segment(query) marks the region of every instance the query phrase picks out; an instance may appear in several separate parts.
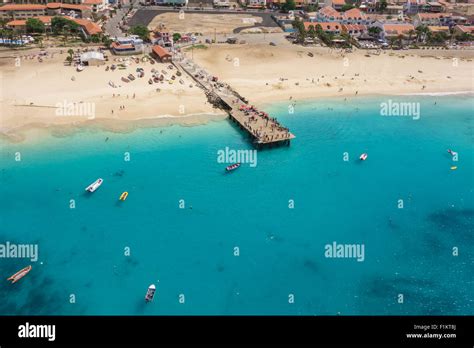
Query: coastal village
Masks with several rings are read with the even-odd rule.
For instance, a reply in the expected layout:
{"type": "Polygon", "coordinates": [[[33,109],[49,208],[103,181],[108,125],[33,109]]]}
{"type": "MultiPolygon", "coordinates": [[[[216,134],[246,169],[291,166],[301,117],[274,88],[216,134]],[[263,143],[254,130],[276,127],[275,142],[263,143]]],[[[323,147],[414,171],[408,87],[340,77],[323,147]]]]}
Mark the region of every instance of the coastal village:
{"type": "Polygon", "coordinates": [[[61,125],[77,124],[82,119],[49,117],[60,96],[76,105],[88,102],[97,105],[97,116],[112,129],[121,129],[123,120],[150,119],[157,115],[188,116],[184,122],[203,123],[202,115],[228,116],[248,134],[255,145],[272,144],[288,144],[296,135],[262,109],[261,101],[288,100],[292,109],[299,99],[322,93],[329,95],[355,95],[391,89],[425,90],[446,88],[446,84],[469,86],[469,77],[459,69],[450,72],[434,66],[427,71],[422,63],[407,74],[406,69],[416,64],[391,64],[397,58],[419,62],[419,55],[439,60],[452,59],[467,63],[472,61],[474,20],[474,4],[467,2],[408,0],[351,2],[342,0],[326,0],[322,2],[285,0],[281,1],[250,0],[246,2],[212,1],[195,3],[177,0],[146,1],[68,0],[57,2],[19,0],[15,2],[4,2],[0,7],[0,49],[4,83],[12,87],[2,93],[2,112],[6,115],[2,135],[8,137],[25,127],[39,123],[61,125]],[[26,77],[33,75],[45,83],[42,92],[25,88],[26,77]],[[385,72],[393,68],[399,81],[384,82],[375,68],[377,64],[385,72]],[[284,60],[303,59],[307,71],[284,60]],[[351,59],[351,75],[341,73],[340,62],[342,58],[344,70],[351,59]],[[21,95],[11,92],[17,84],[23,84],[21,95]],[[369,57],[373,69],[365,69],[369,57]],[[431,73],[445,76],[430,77],[431,73]]]}

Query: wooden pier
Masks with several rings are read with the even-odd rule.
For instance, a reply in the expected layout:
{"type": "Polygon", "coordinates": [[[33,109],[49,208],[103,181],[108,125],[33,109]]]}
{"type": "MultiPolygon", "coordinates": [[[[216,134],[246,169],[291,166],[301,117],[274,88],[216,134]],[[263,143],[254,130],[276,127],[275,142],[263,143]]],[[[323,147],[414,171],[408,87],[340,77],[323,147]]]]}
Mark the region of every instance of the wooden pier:
{"type": "Polygon", "coordinates": [[[174,60],[173,65],[187,73],[205,92],[210,102],[224,110],[228,113],[230,119],[249,135],[254,145],[259,149],[265,147],[269,147],[281,145],[290,145],[290,141],[295,138],[295,135],[277,121],[259,110],[255,111],[251,110],[248,102],[228,85],[222,82],[214,81],[211,75],[192,61],[185,59],[181,59],[178,61],[174,60]]]}

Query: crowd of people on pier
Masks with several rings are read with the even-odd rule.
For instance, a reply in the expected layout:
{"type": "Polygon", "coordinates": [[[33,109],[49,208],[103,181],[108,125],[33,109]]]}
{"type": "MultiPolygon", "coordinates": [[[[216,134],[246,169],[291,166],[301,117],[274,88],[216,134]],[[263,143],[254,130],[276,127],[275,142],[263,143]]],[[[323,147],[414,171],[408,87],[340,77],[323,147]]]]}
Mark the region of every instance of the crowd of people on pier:
{"type": "MultiPolygon", "coordinates": [[[[284,127],[280,124],[276,118],[269,116],[267,112],[259,111],[254,105],[248,106],[250,105],[241,104],[238,110],[248,116],[248,120],[243,123],[249,130],[257,139],[262,140],[266,142],[280,140],[290,139],[290,133],[288,128],[284,127]],[[265,126],[261,125],[261,123],[259,127],[259,120],[263,120],[265,122],[265,126]],[[270,132],[267,131],[270,127],[270,132]]],[[[236,102],[240,101],[237,98],[236,102]]]]}

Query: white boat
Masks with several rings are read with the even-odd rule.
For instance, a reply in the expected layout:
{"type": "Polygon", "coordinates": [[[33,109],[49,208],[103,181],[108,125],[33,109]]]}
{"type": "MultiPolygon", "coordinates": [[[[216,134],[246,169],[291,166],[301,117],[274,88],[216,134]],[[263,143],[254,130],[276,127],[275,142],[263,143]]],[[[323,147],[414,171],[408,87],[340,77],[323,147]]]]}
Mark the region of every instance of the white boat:
{"type": "Polygon", "coordinates": [[[93,192],[97,190],[98,186],[99,188],[103,182],[103,180],[104,179],[100,178],[95,181],[95,182],[88,186],[85,190],[89,192],[93,192]]]}
{"type": "Polygon", "coordinates": [[[363,153],[362,155],[361,153],[360,160],[366,161],[365,160],[367,159],[368,155],[367,153],[363,153]]]}
{"type": "Polygon", "coordinates": [[[85,67],[83,66],[85,65],[80,64],[76,66],[78,67],[75,69],[79,72],[83,71],[85,67]]]}
{"type": "Polygon", "coordinates": [[[156,288],[154,284],[151,284],[148,289],[145,297],[145,301],[147,302],[151,302],[153,300],[156,290],[156,288]]]}

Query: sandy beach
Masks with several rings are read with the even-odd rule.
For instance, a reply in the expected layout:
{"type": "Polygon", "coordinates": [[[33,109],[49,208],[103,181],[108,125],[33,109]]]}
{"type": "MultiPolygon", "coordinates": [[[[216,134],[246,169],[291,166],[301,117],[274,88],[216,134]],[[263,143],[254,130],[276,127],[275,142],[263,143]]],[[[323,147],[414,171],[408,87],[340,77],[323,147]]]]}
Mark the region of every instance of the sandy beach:
{"type": "MultiPolygon", "coordinates": [[[[56,134],[67,134],[75,129],[83,127],[97,127],[117,132],[126,132],[138,127],[175,124],[192,125],[225,118],[225,114],[208,103],[203,91],[196,87],[189,76],[182,76],[184,83],[147,84],[151,69],[167,70],[170,77],[169,64],[131,63],[126,70],[105,71],[105,66],[87,68],[78,73],[73,66],[64,65],[67,53],[59,54],[59,50],[39,63],[37,59],[24,58],[28,51],[8,53],[17,56],[22,56],[20,66],[16,66],[13,58],[0,59],[1,85],[0,101],[1,105],[0,129],[2,137],[15,141],[25,141],[27,130],[49,128],[56,134]],[[57,105],[94,105],[94,117],[58,115],[57,105]],[[145,69],[145,77],[126,83],[120,78],[134,72],[138,66],[145,69]],[[110,87],[109,80],[118,87],[110,87]]],[[[193,55],[196,62],[230,85],[253,104],[261,107],[270,102],[290,100],[294,102],[303,99],[334,96],[351,96],[385,94],[460,92],[473,90],[473,76],[472,61],[474,54],[470,51],[439,51],[425,52],[403,51],[384,51],[378,55],[359,50],[348,54],[326,48],[305,48],[287,44],[272,46],[265,44],[248,44],[244,45],[217,45],[204,49],[195,49],[193,55]]],[[[116,57],[111,56],[108,65],[113,64],[116,57]]],[[[4,58],[8,52],[2,52],[4,58]]]]}

